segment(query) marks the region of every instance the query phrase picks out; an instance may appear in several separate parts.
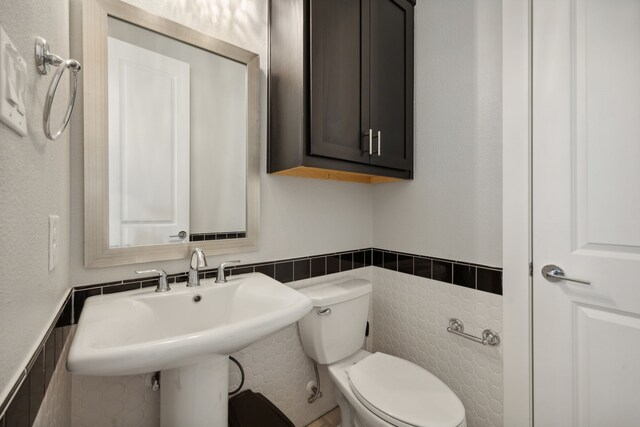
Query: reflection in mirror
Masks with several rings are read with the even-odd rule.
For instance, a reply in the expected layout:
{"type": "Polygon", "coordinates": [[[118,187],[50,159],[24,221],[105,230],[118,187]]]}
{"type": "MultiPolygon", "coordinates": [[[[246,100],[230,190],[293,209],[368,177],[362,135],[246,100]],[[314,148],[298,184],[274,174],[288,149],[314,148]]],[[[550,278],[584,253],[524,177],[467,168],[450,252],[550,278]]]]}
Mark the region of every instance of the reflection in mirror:
{"type": "Polygon", "coordinates": [[[81,52],[73,52],[83,63],[82,91],[84,162],[85,266],[92,268],[187,258],[195,248],[202,248],[207,255],[228,254],[256,250],[259,241],[260,207],[259,129],[260,57],[256,54],[119,0],[71,0],[71,26],[74,40],[82,39],[81,52]]]}
{"type": "Polygon", "coordinates": [[[108,240],[111,248],[246,237],[247,227],[247,65],[121,20],[109,16],[107,46],[108,68],[108,240]]]}

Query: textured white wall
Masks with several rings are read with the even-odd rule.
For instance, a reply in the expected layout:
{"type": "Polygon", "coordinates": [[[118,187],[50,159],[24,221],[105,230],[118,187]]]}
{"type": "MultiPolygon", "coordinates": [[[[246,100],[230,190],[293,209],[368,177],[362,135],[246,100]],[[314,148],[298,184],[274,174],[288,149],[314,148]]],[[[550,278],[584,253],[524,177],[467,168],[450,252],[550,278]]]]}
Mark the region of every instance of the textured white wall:
{"type": "MultiPolygon", "coordinates": [[[[53,143],[45,138],[42,127],[43,107],[46,94],[52,75],[40,76],[36,70],[33,57],[35,36],[41,36],[48,40],[54,53],[66,58],[69,54],[68,27],[68,9],[66,1],[16,0],[1,0],[0,5],[0,22],[27,63],[28,70],[26,104],[28,124],[28,135],[22,138],[0,122],[0,237],[0,385],[0,401],[2,401],[45,333],[68,287],[69,269],[69,136],[68,132],[53,143]],[[60,215],[60,263],[54,271],[48,272],[48,218],[50,214],[60,215]]],[[[59,88],[59,99],[55,106],[54,127],[62,112],[68,97],[68,79],[63,77],[63,83],[59,88]]]]}
{"type": "Polygon", "coordinates": [[[72,375],[71,400],[71,414],[69,427],[160,427],[160,393],[153,391],[149,385],[151,374],[146,375],[116,376],[105,377],[72,375]]]}
{"type": "MultiPolygon", "coordinates": [[[[131,4],[259,54],[261,63],[260,82],[261,86],[260,115],[261,221],[260,247],[258,251],[232,256],[247,263],[346,250],[371,246],[373,219],[372,211],[372,189],[369,185],[274,176],[266,174],[266,130],[267,108],[266,85],[267,33],[267,2],[261,0],[128,0],[131,4]]],[[[146,265],[133,265],[110,268],[85,269],[83,265],[84,260],[82,139],[80,127],[76,126],[73,139],[71,201],[72,207],[71,254],[71,284],[76,285],[102,282],[136,276],[134,270],[150,267],[163,268],[168,272],[181,272],[188,268],[187,260],[150,263],[146,265]]],[[[209,256],[209,265],[214,265],[230,256],[209,256]]]]}
{"type": "Polygon", "coordinates": [[[415,9],[415,179],[411,182],[377,185],[374,190],[374,246],[394,250],[497,266],[502,266],[502,226],[501,75],[501,0],[470,1],[464,0],[420,0],[415,9]]]}

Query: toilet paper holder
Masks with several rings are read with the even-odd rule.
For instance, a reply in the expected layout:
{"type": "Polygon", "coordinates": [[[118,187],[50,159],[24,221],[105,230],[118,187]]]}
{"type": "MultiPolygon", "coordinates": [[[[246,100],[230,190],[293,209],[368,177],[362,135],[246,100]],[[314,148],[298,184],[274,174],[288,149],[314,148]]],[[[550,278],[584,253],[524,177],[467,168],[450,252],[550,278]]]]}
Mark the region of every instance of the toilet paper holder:
{"type": "Polygon", "coordinates": [[[459,319],[453,318],[449,320],[449,325],[447,328],[447,332],[455,334],[467,339],[486,345],[495,346],[499,345],[501,341],[498,333],[490,329],[485,329],[482,334],[482,337],[477,337],[473,335],[468,334],[464,332],[464,325],[459,319]]]}

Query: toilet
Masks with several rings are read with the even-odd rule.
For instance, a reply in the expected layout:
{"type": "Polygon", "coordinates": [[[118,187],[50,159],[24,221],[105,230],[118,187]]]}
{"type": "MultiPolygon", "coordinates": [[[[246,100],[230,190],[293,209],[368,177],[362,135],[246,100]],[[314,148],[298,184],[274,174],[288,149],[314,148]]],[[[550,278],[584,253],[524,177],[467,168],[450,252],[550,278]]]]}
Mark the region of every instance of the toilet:
{"type": "Polygon", "coordinates": [[[327,365],[330,377],[336,388],[336,398],[341,410],[342,427],[466,427],[465,411],[461,401],[442,381],[425,369],[406,360],[380,352],[370,353],[362,349],[365,337],[372,286],[368,280],[347,278],[304,288],[299,290],[313,301],[313,310],[298,322],[302,344],[306,353],[319,364],[327,365]]]}

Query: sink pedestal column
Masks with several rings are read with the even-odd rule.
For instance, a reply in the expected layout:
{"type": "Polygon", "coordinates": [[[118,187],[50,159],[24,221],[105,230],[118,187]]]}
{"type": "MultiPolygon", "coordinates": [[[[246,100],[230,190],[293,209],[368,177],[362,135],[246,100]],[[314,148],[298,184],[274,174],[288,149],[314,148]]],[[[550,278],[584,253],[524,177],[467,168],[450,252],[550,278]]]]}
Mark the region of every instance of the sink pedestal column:
{"type": "Polygon", "coordinates": [[[199,427],[228,427],[228,356],[212,355],[207,355],[201,361],[189,366],[161,372],[161,427],[176,427],[180,426],[199,427]]]}

